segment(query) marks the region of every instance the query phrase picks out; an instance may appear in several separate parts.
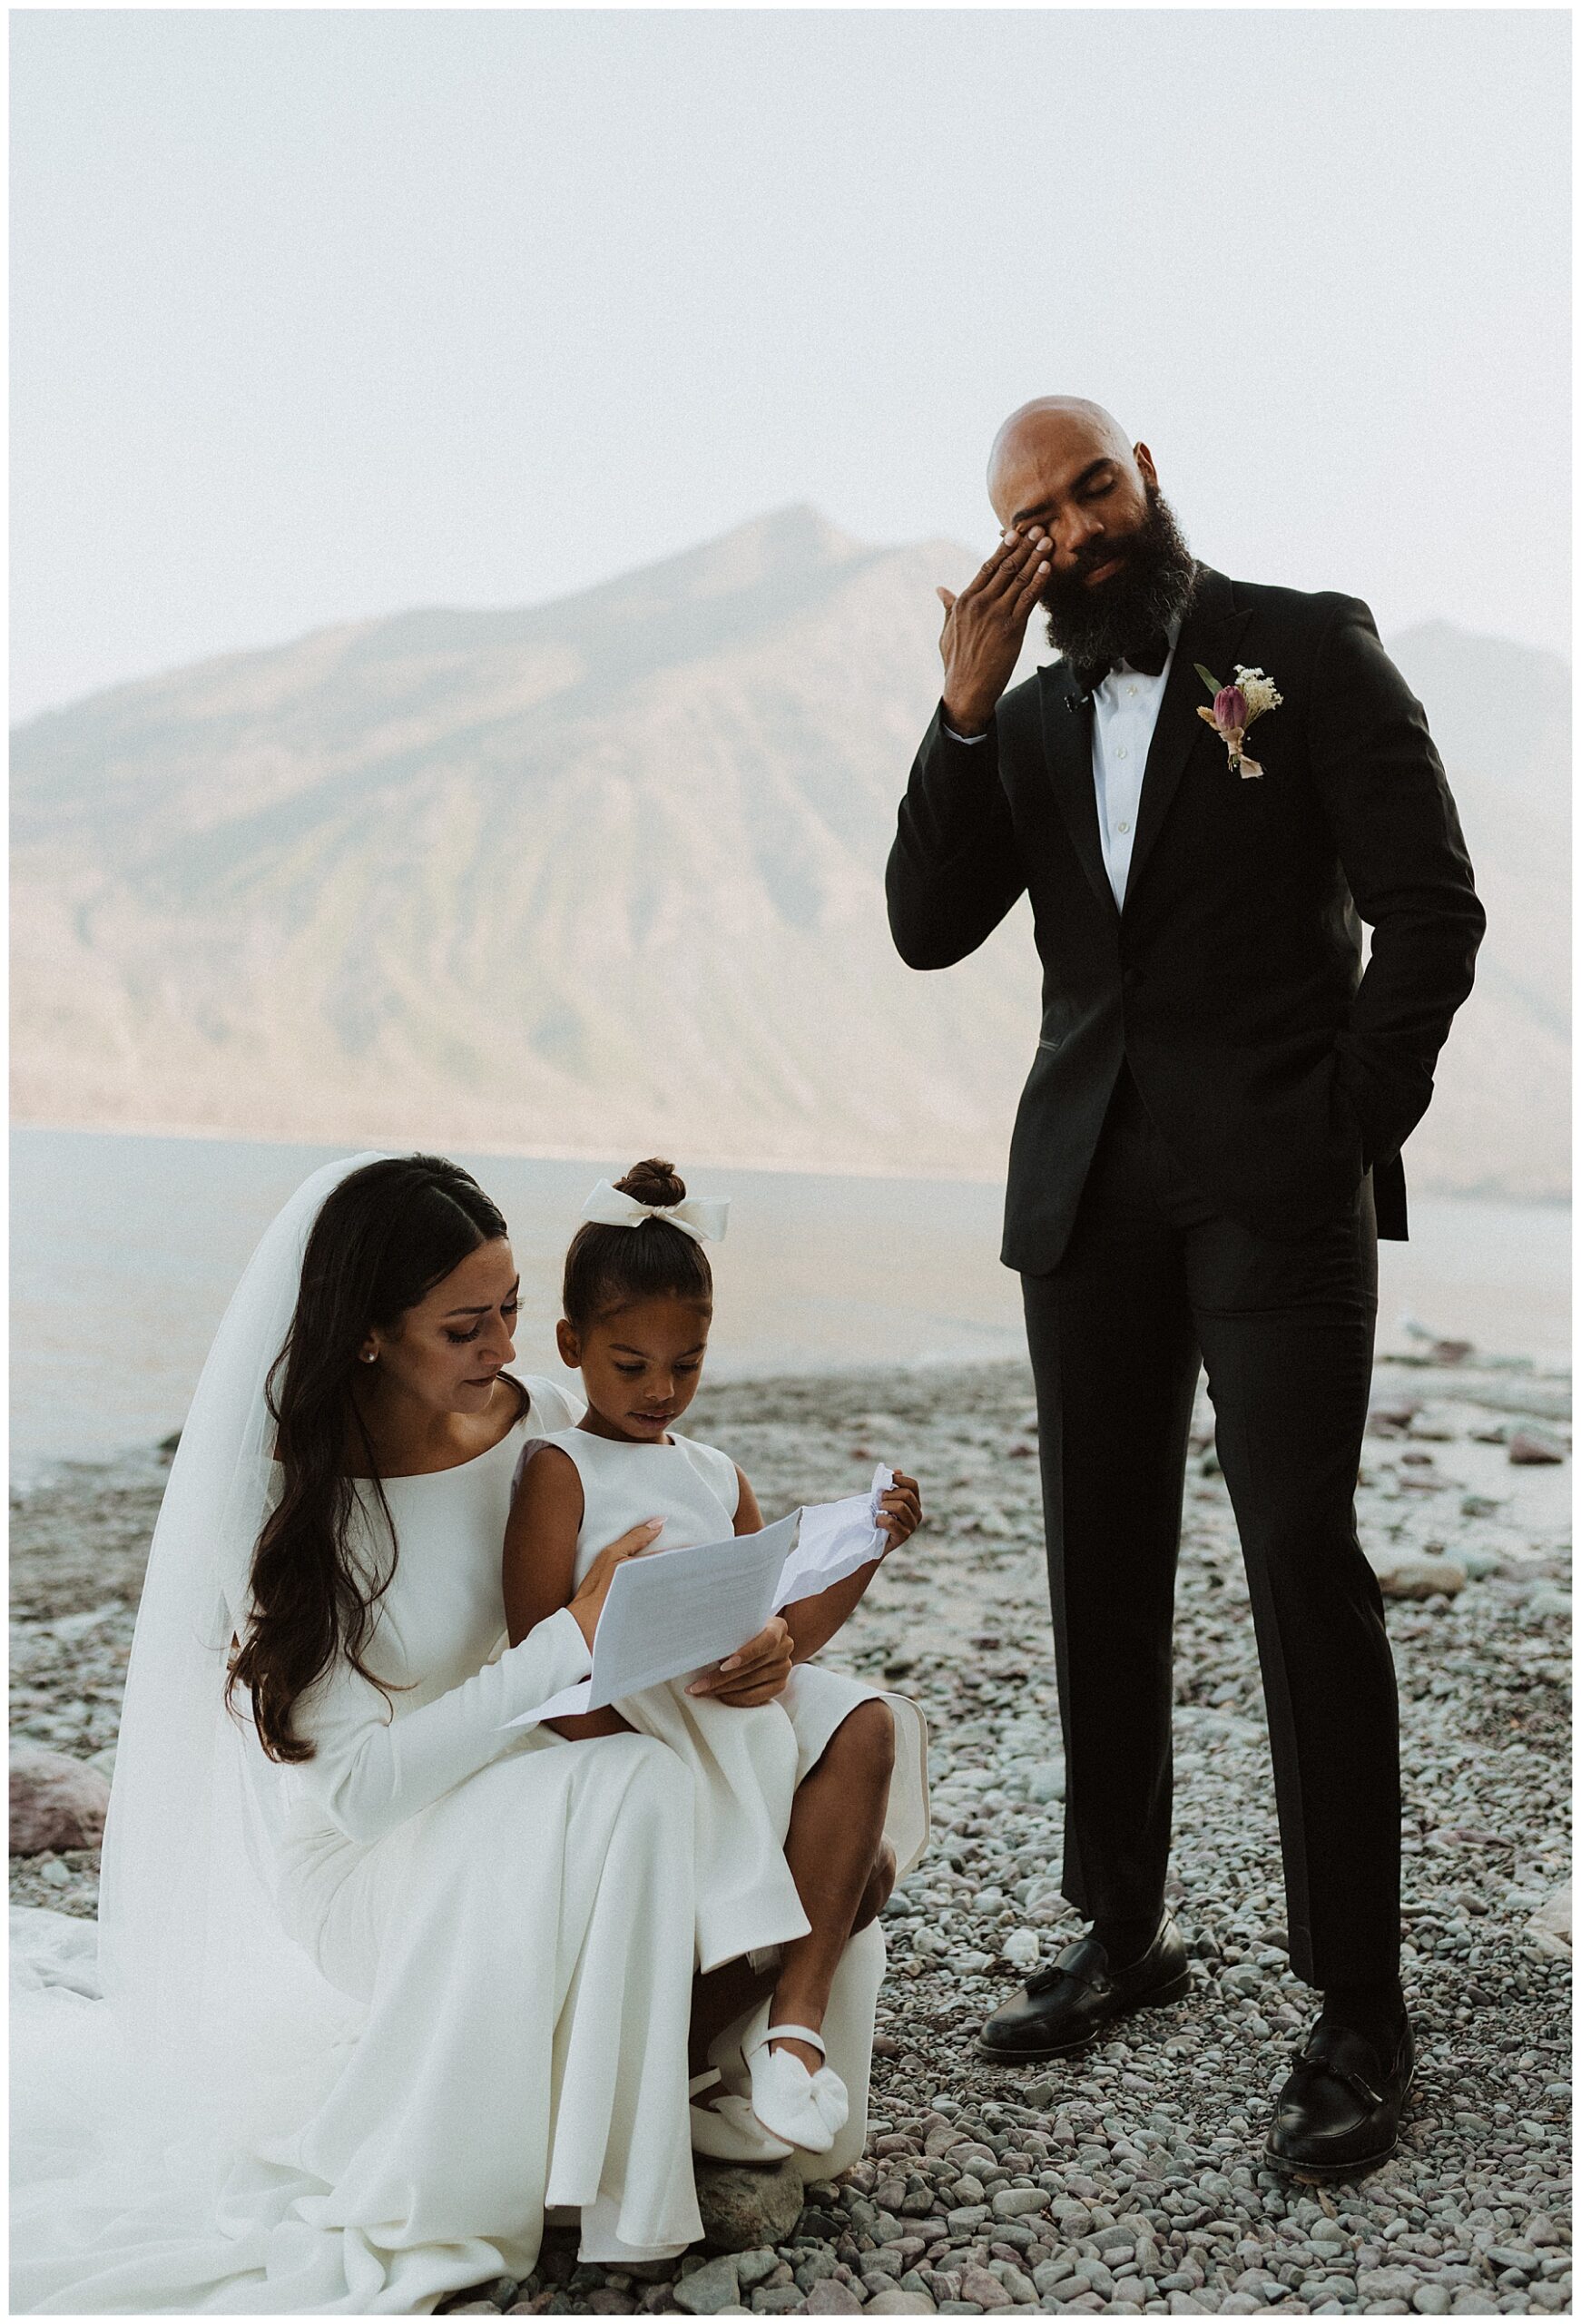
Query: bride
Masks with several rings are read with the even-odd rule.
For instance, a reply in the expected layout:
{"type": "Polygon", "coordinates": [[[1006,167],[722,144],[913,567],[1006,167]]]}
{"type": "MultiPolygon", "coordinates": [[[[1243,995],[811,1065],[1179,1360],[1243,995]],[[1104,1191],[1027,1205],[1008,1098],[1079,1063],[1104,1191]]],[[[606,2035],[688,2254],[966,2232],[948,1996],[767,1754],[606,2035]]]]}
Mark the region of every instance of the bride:
{"type": "MultiPolygon", "coordinates": [[[[546,2214],[580,2221],[582,2259],[615,2264],[673,2255],[699,2237],[687,2082],[701,2037],[728,2043],[761,1990],[745,1973],[693,1982],[692,1811],[686,1771],[661,1742],[633,1732],[579,1743],[506,1724],[586,1674],[596,1617],[616,1565],[652,1538],[642,1527],[604,1551],[571,1603],[514,1647],[502,1645],[501,1547],[523,1444],[575,1423],[581,1408],[552,1382],[506,1375],[518,1290],[503,1218],[471,1177],[449,1162],[360,1156],[310,1177],[265,1234],[221,1323],[183,1430],[156,1529],[132,1650],[103,1864],[99,1954],[104,2001],[26,1974],[13,2012],[13,2311],[426,2312],[459,2287],[533,2270],[546,2214]]],[[[859,2153],[881,1941],[870,1883],[837,1974],[825,2035],[853,2102],[841,2148],[809,2167],[840,2170],[859,2153]]],[[[782,1622],[744,1650],[730,1699],[770,1700],[790,1675],[782,1622]]]]}

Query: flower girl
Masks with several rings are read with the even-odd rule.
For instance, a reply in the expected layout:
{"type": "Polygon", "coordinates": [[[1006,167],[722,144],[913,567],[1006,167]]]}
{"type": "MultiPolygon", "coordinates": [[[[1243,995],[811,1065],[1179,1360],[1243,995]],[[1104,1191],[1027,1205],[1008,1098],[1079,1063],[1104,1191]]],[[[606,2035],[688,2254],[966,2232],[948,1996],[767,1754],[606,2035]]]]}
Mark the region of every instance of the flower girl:
{"type": "MultiPolygon", "coordinates": [[[[665,1741],[691,1773],[695,1797],[698,1967],[704,1972],[745,1955],[756,1969],[779,1955],[774,1991],[748,2025],[735,2057],[744,2088],[693,2107],[693,2142],[702,2152],[743,2161],[828,2151],[848,2117],[846,2086],[823,2061],[822,2016],[856,1906],[884,1856],[898,1715],[908,1723],[902,1793],[914,1812],[923,1797],[921,1717],[911,1703],[805,1660],[840,1625],[876,1570],[876,1559],[850,1579],[784,1610],[794,1661],[783,1693],[746,1708],[717,1697],[735,1658],[701,1679],[653,1686],[610,1709],[555,1723],[574,1740],[635,1728],[665,1741]],[[838,1780],[820,1796],[820,1762],[838,1780]]],[[[712,1274],[701,1244],[723,1233],[726,1202],[692,1198],[669,1163],[652,1159],[594,1190],[566,1257],[558,1342],[563,1361],[581,1373],[588,1409],[582,1423],[528,1446],[505,1542],[505,1599],[512,1644],[565,1605],[601,1544],[644,1520],[660,1521],[653,1545],[663,1551],[759,1531],[763,1521],[750,1483],[727,1452],[671,1431],[698,1388],[712,1310],[712,1274]]],[[[917,1483],[899,1472],[879,1517],[892,1547],[909,1537],[922,1517],[917,1483]]],[[[914,1862],[926,1807],[899,1843],[914,1862]]],[[[722,2079],[716,2065],[695,2078],[693,2096],[722,2079]]]]}

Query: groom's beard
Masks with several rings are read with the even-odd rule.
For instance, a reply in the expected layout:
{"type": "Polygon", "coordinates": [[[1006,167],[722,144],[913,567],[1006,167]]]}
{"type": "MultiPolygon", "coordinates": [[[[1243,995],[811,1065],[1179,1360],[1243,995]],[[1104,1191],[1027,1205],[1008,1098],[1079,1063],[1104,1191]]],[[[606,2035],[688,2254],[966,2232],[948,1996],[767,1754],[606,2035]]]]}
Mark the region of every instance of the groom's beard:
{"type": "Polygon", "coordinates": [[[1073,664],[1113,662],[1123,657],[1131,646],[1166,628],[1186,608],[1193,591],[1196,566],[1170,507],[1156,486],[1146,486],[1147,514],[1128,535],[1106,534],[1091,545],[1080,566],[1068,573],[1052,576],[1040,594],[1050,645],[1073,664]],[[1126,561],[1108,580],[1089,588],[1084,576],[1119,553],[1126,561]]]}

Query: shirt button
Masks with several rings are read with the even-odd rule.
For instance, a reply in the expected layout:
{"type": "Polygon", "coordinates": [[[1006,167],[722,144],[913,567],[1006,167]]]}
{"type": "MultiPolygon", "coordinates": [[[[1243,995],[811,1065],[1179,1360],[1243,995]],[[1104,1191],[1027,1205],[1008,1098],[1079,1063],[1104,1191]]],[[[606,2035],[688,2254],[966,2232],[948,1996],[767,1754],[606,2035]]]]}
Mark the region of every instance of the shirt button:
{"type": "Polygon", "coordinates": [[[1129,834],[1132,826],[1128,821],[1121,821],[1116,827],[1121,834],[1129,834]]]}
{"type": "Polygon", "coordinates": [[[1134,698],[1138,690],[1136,684],[1133,683],[1127,685],[1126,691],[1128,694],[1134,698]]]}
{"type": "Polygon", "coordinates": [[[1123,744],[1118,746],[1116,754],[1118,758],[1124,760],[1128,756],[1128,747],[1123,744]]]}

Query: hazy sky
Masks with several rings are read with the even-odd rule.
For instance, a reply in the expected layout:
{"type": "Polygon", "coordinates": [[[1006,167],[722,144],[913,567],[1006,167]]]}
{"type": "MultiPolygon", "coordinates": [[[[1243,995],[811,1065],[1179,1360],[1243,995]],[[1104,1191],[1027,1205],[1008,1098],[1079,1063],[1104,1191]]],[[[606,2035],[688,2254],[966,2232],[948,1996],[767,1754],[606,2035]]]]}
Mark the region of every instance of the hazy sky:
{"type": "Polygon", "coordinates": [[[1051,389],[1095,395],[1147,443],[1194,549],[1241,576],[1363,594],[1386,632],[1430,615],[1545,645],[1568,647],[1568,16],[1560,11],[629,12],[25,11],[14,15],[14,717],[130,675],[416,603],[516,604],[559,595],[800,499],[863,538],[992,537],[981,479],[988,438],[1007,408],[1051,389]]]}

